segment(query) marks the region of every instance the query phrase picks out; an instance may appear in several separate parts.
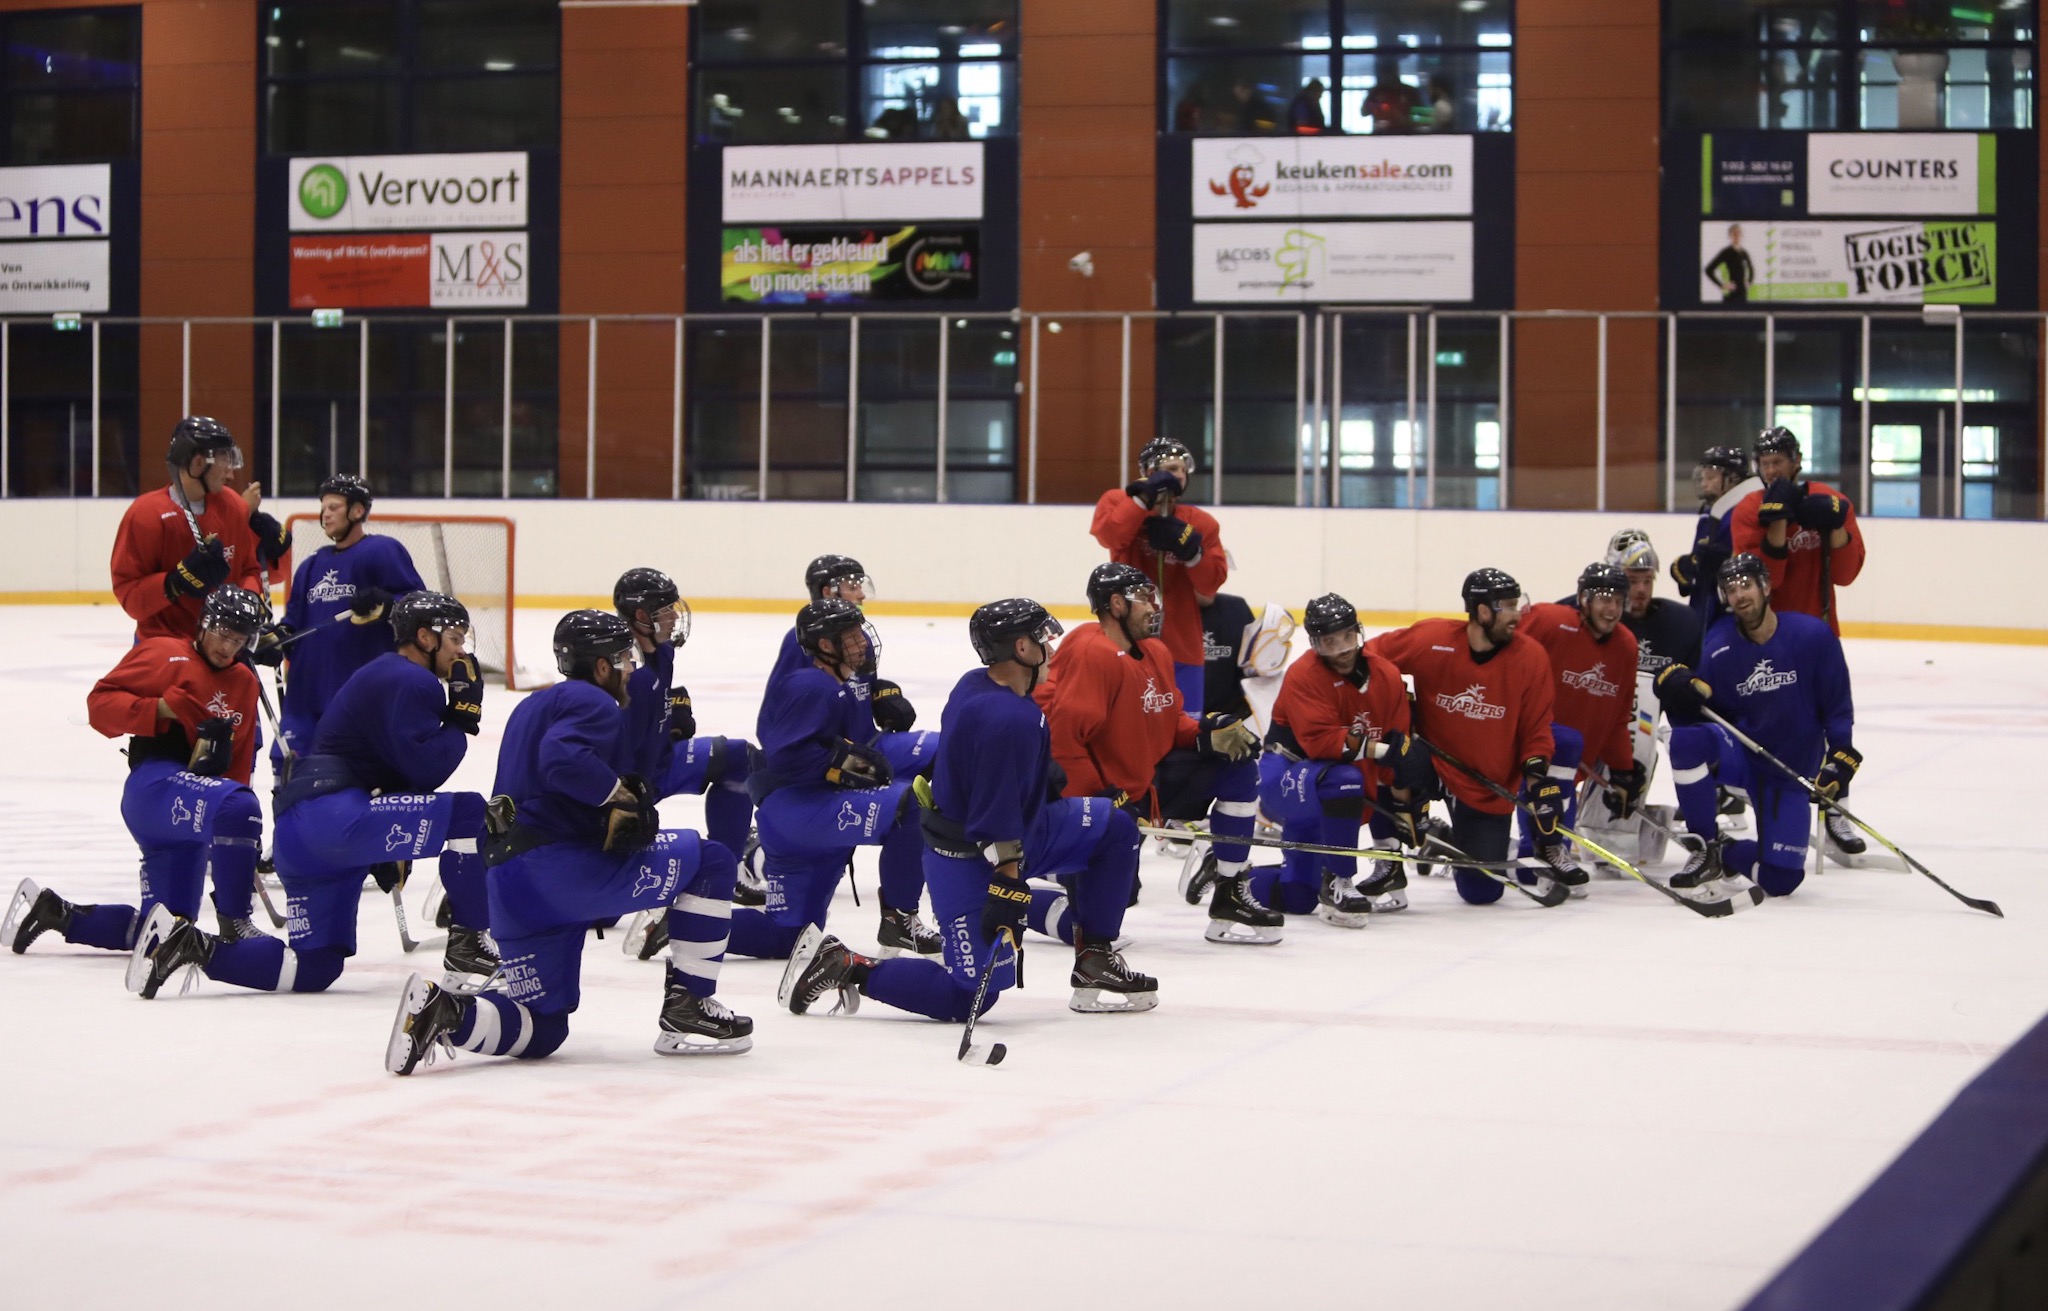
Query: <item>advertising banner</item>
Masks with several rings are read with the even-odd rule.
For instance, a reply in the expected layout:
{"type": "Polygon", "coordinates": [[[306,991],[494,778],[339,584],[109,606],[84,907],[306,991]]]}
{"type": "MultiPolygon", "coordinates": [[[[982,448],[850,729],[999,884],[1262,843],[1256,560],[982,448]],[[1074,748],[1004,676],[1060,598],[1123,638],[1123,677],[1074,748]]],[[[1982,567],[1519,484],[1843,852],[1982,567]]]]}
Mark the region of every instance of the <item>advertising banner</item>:
{"type": "Polygon", "coordinates": [[[525,228],[530,188],[528,155],[524,152],[296,158],[290,161],[288,209],[290,231],[434,230],[457,228],[525,228]]]}
{"type": "Polygon", "coordinates": [[[1466,215],[1472,214],[1473,144],[1470,136],[1201,138],[1192,142],[1192,213],[1195,218],[1259,218],[1466,215]]]}
{"type": "Polygon", "coordinates": [[[1701,137],[1701,214],[1712,216],[1755,218],[1802,215],[1805,211],[1805,172],[1806,152],[1797,133],[1712,133],[1701,137]]]}
{"type": "Polygon", "coordinates": [[[107,164],[10,168],[0,169],[0,241],[27,240],[107,239],[112,229],[111,170],[107,164]]]}
{"type": "Polygon", "coordinates": [[[110,305],[110,243],[106,241],[23,241],[0,244],[0,313],[106,312],[110,305]]]}
{"type": "Polygon", "coordinates": [[[843,226],[827,228],[784,229],[773,227],[724,229],[720,291],[724,301],[769,304],[831,303],[836,304],[932,299],[973,300],[979,295],[979,232],[977,228],[907,225],[896,229],[843,226]]]}
{"type": "Polygon", "coordinates": [[[526,232],[490,232],[293,238],[290,244],[289,296],[291,308],[393,309],[524,308],[528,300],[526,232]]]}
{"type": "Polygon", "coordinates": [[[785,146],[737,146],[725,148],[722,158],[723,219],[724,223],[938,220],[977,220],[983,217],[984,152],[982,142],[945,142],[785,146]]]}
{"type": "Polygon", "coordinates": [[[1473,230],[1470,221],[1401,223],[1195,224],[1193,232],[1193,301],[1245,303],[1366,302],[1397,303],[1470,301],[1473,296],[1473,230]]]}
{"type": "Polygon", "coordinates": [[[1815,133],[1807,138],[1807,213],[1814,215],[1975,215],[1996,213],[1996,142],[1992,134],[1871,132],[1867,133],[1815,133]]]}
{"type": "Polygon", "coordinates": [[[526,231],[478,233],[435,233],[432,237],[430,308],[471,308],[516,309],[527,307],[529,257],[526,231]]]}
{"type": "Polygon", "coordinates": [[[1861,222],[1781,220],[1732,225],[1700,224],[1700,299],[1707,305],[1755,302],[1926,304],[1993,304],[1997,298],[1997,223],[1954,221],[1861,222]]]}

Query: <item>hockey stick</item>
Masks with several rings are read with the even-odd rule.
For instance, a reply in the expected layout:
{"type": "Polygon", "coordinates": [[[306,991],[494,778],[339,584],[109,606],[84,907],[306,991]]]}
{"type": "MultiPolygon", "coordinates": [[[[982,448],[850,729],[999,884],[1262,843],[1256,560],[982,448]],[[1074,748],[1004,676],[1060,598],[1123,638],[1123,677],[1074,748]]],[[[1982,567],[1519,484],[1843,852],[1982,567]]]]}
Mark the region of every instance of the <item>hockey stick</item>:
{"type": "Polygon", "coordinates": [[[1456,863],[1484,871],[1527,869],[1548,872],[1551,867],[1536,859],[1514,858],[1498,861],[1481,861],[1461,856],[1438,855],[1434,858],[1393,848],[1350,848],[1267,837],[1255,834],[1242,837],[1220,836],[1209,830],[1195,827],[1171,828],[1140,824],[1137,829],[1144,835],[1182,841],[1204,842],[1211,845],[1240,843],[1269,849],[1298,851],[1313,854],[1395,861],[1412,865],[1426,866],[1456,863]]]}
{"type": "MultiPolygon", "coordinates": [[[[961,1063],[993,1066],[1001,1063],[1007,1055],[1007,1046],[997,1041],[985,1049],[976,1047],[973,1042],[973,1032],[983,1009],[993,975],[999,964],[994,958],[995,944],[991,944],[991,959],[977,986],[956,1058],[961,1063]]],[[[999,931],[999,940],[1008,942],[1011,948],[1013,963],[1021,963],[1017,940],[1008,926],[999,931]]]]}
{"type": "MultiPolygon", "coordinates": [[[[1704,917],[1717,918],[1733,914],[1737,908],[1735,897],[1715,902],[1698,902],[1684,896],[1661,882],[1649,877],[1631,863],[1562,823],[1557,823],[1556,831],[1574,842],[1597,858],[1617,868],[1678,904],[1704,917]]],[[[1425,744],[1430,751],[1472,779],[1534,818],[1528,806],[1496,781],[1429,742],[1425,744]]],[[[1760,904],[1764,894],[1760,888],[1751,888],[1750,905],[1760,904]]]]}
{"type": "MultiPolygon", "coordinates": [[[[1728,897],[1720,901],[1703,901],[1685,897],[1683,893],[1642,875],[1637,875],[1653,886],[1662,886],[1670,895],[1683,899],[1687,905],[1709,907],[1725,904],[1730,908],[1726,911],[1708,910],[1709,914],[1717,917],[1759,905],[1768,897],[1745,876],[1736,876],[1750,883],[1750,887],[1730,889],[1728,897]]],[[[1700,841],[1695,836],[1677,832],[1651,815],[1647,806],[1639,804],[1631,814],[1642,824],[1659,832],[1669,841],[1689,851],[1694,849],[1690,843],[1700,841]]],[[[1586,767],[1593,782],[1610,791],[1615,791],[1605,770],[1596,763],[1588,763],[1586,767]]],[[[1589,800],[1583,798],[1580,803],[1582,813],[1589,800]]]]}
{"type": "MultiPolygon", "coordinates": [[[[1475,860],[1455,846],[1432,833],[1427,835],[1426,846],[1438,854],[1437,864],[1466,868],[1530,898],[1546,909],[1558,906],[1568,899],[1569,891],[1563,883],[1552,878],[1548,879],[1551,891],[1546,893],[1494,869],[1492,865],[1508,863],[1475,860]]],[[[1401,818],[1379,805],[1373,798],[1360,797],[1366,806],[1399,825],[1401,818]]],[[[1532,862],[1528,867],[1516,863],[1512,868],[1532,868],[1540,871],[1547,877],[1551,870],[1544,862],[1532,862]]]]}
{"type": "Polygon", "coordinates": [[[2003,918],[2003,912],[1994,901],[1968,897],[1947,883],[1897,845],[1852,813],[1837,800],[1821,793],[1817,784],[1795,771],[1710,707],[1702,707],[1702,714],[1731,734],[1739,744],[1769,763],[1791,780],[1799,784],[1816,804],[1840,814],[1901,859],[1909,868],[1922,874],[1968,907],[2003,918]]]}

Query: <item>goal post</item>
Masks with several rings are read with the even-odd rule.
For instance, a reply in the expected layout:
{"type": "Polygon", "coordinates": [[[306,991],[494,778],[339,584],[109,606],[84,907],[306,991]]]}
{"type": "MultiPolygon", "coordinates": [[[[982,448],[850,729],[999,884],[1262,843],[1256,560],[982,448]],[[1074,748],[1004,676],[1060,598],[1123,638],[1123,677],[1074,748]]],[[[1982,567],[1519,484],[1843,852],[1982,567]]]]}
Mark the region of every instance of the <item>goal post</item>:
{"type": "MultiPolygon", "coordinates": [[[[486,516],[375,514],[364,527],[368,534],[390,537],[405,547],[426,587],[461,600],[471,615],[471,646],[485,672],[501,676],[509,689],[519,690],[522,678],[529,687],[537,680],[518,665],[514,640],[514,568],[515,524],[510,518],[486,516]]],[[[329,543],[315,514],[294,514],[287,520],[292,570],[285,578],[285,596],[288,601],[293,575],[301,562],[329,543]]]]}

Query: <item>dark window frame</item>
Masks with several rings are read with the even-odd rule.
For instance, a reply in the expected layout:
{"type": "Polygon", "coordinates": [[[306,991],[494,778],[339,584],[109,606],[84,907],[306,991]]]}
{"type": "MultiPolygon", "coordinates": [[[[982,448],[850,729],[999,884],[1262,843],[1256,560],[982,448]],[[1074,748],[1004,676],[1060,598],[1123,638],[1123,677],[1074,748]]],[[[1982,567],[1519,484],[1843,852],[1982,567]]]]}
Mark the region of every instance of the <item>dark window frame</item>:
{"type": "MultiPolygon", "coordinates": [[[[0,13],[0,156],[8,167],[86,164],[140,158],[140,104],[142,41],[141,10],[138,4],[99,7],[22,10],[0,13]],[[12,73],[15,27],[24,21],[58,18],[124,18],[132,25],[134,61],[126,67],[126,75],[46,84],[18,85],[12,73]],[[128,137],[131,146],[126,152],[37,159],[18,158],[15,153],[15,123],[18,103],[31,96],[78,100],[103,97],[125,92],[129,98],[128,137]]],[[[107,72],[118,73],[118,66],[110,66],[107,72]]]]}

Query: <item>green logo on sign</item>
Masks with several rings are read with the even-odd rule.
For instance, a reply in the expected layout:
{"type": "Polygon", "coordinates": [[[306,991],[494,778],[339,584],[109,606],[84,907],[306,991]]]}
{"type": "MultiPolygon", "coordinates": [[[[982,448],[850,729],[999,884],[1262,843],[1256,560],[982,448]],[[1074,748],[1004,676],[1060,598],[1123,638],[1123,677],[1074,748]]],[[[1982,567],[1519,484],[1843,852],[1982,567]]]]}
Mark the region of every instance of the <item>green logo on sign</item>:
{"type": "Polygon", "coordinates": [[[317,219],[330,219],[343,208],[347,200],[348,186],[345,176],[340,170],[329,164],[319,164],[309,168],[303,176],[298,189],[299,202],[306,213],[317,219]]]}

